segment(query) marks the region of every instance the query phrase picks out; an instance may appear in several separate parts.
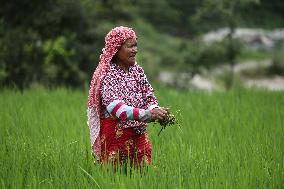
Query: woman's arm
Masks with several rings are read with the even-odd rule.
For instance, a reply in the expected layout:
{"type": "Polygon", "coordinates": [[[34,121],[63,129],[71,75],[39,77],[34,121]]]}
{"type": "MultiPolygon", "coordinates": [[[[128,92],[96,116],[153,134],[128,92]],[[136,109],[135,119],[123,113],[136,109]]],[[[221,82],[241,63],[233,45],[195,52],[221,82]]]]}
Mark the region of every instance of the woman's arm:
{"type": "Polygon", "coordinates": [[[114,100],[114,101],[110,103],[107,107],[107,110],[111,115],[116,117],[122,120],[134,120],[146,122],[157,120],[163,120],[166,116],[168,112],[168,110],[164,108],[154,108],[150,110],[141,109],[126,105],[123,101],[119,100],[114,100]]]}
{"type": "Polygon", "coordinates": [[[132,120],[143,121],[147,121],[151,119],[151,114],[150,110],[141,109],[126,105],[123,101],[119,100],[114,100],[107,106],[107,110],[111,115],[116,117],[122,120],[132,120]]]}

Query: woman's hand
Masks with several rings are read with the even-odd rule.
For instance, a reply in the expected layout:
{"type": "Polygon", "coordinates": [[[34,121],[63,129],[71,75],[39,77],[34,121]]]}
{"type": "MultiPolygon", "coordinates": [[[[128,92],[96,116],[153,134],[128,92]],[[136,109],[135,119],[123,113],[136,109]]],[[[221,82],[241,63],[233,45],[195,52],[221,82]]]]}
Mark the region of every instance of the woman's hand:
{"type": "Polygon", "coordinates": [[[168,116],[169,112],[170,114],[170,109],[165,107],[159,107],[162,109],[166,111],[168,116]]]}
{"type": "Polygon", "coordinates": [[[153,121],[158,120],[162,120],[166,118],[169,112],[169,109],[167,108],[162,107],[159,107],[155,108],[151,110],[150,109],[151,116],[151,120],[153,121]]]}

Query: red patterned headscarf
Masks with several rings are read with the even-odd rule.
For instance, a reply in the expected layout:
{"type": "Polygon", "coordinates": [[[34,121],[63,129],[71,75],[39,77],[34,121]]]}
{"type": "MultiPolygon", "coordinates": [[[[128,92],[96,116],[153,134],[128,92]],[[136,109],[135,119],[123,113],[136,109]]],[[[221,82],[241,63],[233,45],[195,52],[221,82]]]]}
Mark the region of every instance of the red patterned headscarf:
{"type": "Polygon", "coordinates": [[[87,112],[88,118],[88,125],[90,130],[90,134],[91,144],[93,152],[97,159],[100,159],[101,154],[100,135],[100,126],[101,104],[101,97],[100,92],[101,82],[104,78],[110,66],[111,61],[114,56],[117,52],[121,46],[127,39],[136,38],[136,34],[131,28],[120,26],[121,27],[116,27],[109,32],[105,38],[105,46],[102,50],[102,54],[100,56],[100,60],[98,65],[93,75],[90,86],[88,100],[88,108],[87,112]]]}

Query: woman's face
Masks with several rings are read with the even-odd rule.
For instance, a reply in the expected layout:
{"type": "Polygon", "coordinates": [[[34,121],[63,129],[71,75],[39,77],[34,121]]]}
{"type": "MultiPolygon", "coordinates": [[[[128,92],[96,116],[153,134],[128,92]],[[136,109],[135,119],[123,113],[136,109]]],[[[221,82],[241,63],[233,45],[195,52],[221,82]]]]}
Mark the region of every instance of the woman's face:
{"type": "Polygon", "coordinates": [[[130,39],[127,39],[120,48],[116,55],[117,55],[117,60],[119,65],[120,64],[122,66],[127,66],[134,65],[136,61],[137,47],[137,40],[134,38],[130,39]]]}

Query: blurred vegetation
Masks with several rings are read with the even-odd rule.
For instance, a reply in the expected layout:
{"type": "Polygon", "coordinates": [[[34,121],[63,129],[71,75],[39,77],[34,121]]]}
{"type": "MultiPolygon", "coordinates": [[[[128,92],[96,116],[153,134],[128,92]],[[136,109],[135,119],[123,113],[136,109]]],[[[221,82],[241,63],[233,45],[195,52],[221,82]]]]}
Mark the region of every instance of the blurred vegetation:
{"type": "MultiPolygon", "coordinates": [[[[221,63],[229,63],[233,65],[238,57],[246,57],[241,49],[241,45],[230,37],[237,26],[270,28],[284,26],[284,3],[279,0],[224,0],[220,1],[212,0],[193,0],[189,1],[181,0],[146,0],[142,1],[124,0],[50,0],[43,1],[31,0],[3,0],[0,7],[0,86],[12,86],[23,88],[33,85],[53,86],[64,85],[75,87],[83,87],[88,85],[92,73],[98,62],[99,55],[104,45],[104,38],[108,31],[119,25],[125,25],[134,28],[139,38],[139,48],[138,61],[145,69],[149,77],[154,79],[160,69],[164,69],[189,71],[196,74],[201,68],[209,68],[221,63]],[[224,26],[229,27],[231,32],[224,41],[212,44],[204,44],[199,39],[200,34],[224,26]]],[[[280,55],[274,55],[274,61],[277,68],[282,67],[283,59],[280,55]]]]}
{"type": "Polygon", "coordinates": [[[281,49],[283,48],[284,44],[282,43],[277,43],[275,46],[273,57],[273,59],[272,63],[273,63],[271,68],[270,71],[269,69],[270,73],[275,73],[279,75],[284,75],[284,55],[282,50],[281,49]]]}

